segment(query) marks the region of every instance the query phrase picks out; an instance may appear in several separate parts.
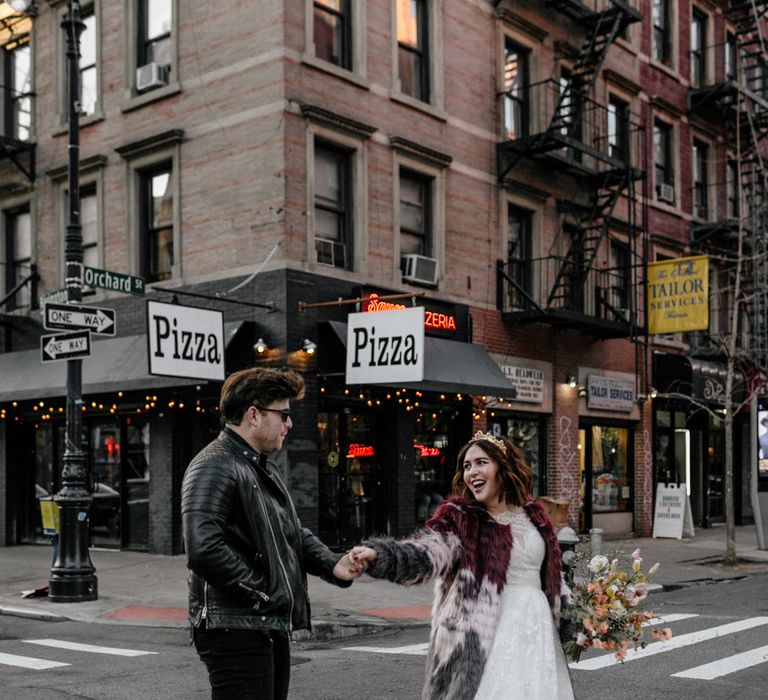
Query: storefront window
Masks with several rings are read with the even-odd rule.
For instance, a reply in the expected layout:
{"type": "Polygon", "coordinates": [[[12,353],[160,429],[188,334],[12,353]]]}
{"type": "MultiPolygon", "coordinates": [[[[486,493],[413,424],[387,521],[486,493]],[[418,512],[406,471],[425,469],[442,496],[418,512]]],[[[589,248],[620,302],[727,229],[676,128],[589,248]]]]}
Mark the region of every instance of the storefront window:
{"type": "Polygon", "coordinates": [[[519,417],[510,415],[502,415],[496,412],[494,416],[488,420],[489,430],[495,435],[503,435],[507,437],[518,447],[522,450],[524,459],[533,471],[534,498],[546,494],[545,445],[545,428],[544,419],[538,418],[519,417]]]}
{"type": "Polygon", "coordinates": [[[95,545],[120,546],[120,505],[121,495],[120,472],[120,457],[121,451],[119,422],[110,422],[92,425],[90,435],[92,491],[93,502],[91,508],[91,528],[92,540],[95,545]]]}

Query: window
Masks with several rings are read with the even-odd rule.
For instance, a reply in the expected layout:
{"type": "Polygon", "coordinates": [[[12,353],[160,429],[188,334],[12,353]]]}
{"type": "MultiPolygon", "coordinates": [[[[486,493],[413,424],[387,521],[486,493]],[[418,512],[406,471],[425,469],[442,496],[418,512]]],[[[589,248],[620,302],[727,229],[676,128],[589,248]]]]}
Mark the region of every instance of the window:
{"type": "Polygon", "coordinates": [[[728,203],[728,212],[727,214],[729,218],[738,218],[740,215],[739,190],[738,184],[739,172],[736,161],[728,161],[727,166],[727,178],[726,187],[728,203]]]}
{"type": "Polygon", "coordinates": [[[80,208],[80,218],[82,238],[83,258],[83,264],[88,267],[99,267],[98,246],[98,203],[96,190],[93,186],[81,191],[80,208]]]}
{"type": "Polygon", "coordinates": [[[629,161],[629,104],[614,96],[609,97],[608,114],[608,136],[609,156],[625,163],[629,161]]]}
{"type": "Polygon", "coordinates": [[[532,271],[531,267],[532,249],[532,230],[533,216],[531,212],[509,204],[508,211],[508,249],[507,253],[508,269],[508,275],[517,285],[508,285],[509,295],[509,304],[512,309],[523,309],[528,308],[528,301],[525,295],[532,296],[532,271]]]}
{"type": "Polygon", "coordinates": [[[529,74],[530,52],[519,47],[507,38],[505,45],[504,84],[504,113],[506,137],[511,141],[528,135],[528,99],[527,88],[530,79],[529,74]]]}
{"type": "Polygon", "coordinates": [[[706,86],[707,78],[706,43],[707,31],[707,15],[694,8],[692,12],[691,22],[690,53],[691,84],[694,88],[706,86]]]}
{"type": "Polygon", "coordinates": [[[429,51],[428,39],[429,35],[427,0],[396,0],[396,19],[398,50],[398,74],[401,92],[425,103],[430,101],[429,51]]]}
{"type": "Polygon", "coordinates": [[[653,58],[662,63],[669,65],[671,62],[671,46],[670,13],[670,0],[652,0],[653,40],[653,58]]]}
{"type": "Polygon", "coordinates": [[[610,296],[609,301],[615,310],[627,314],[630,308],[631,276],[630,253],[629,247],[621,242],[612,240],[610,246],[610,296]]]}
{"type": "Polygon", "coordinates": [[[32,116],[31,54],[29,43],[17,44],[10,50],[6,49],[5,72],[5,94],[6,134],[22,141],[27,141],[31,138],[32,116]]]}
{"type": "Polygon", "coordinates": [[[432,184],[432,178],[423,175],[401,167],[399,179],[400,243],[400,255],[415,254],[430,257],[432,250],[431,200],[432,184]]]}
{"type": "Polygon", "coordinates": [[[172,63],[172,37],[173,15],[172,0],[139,0],[139,38],[138,65],[142,66],[152,62],[170,71],[172,63]]]}
{"type": "MultiPolygon", "coordinates": [[[[6,293],[10,292],[13,288],[30,275],[31,269],[32,236],[30,212],[25,210],[6,213],[6,293]]],[[[8,302],[8,309],[31,307],[31,296],[30,285],[26,284],[8,302]]]]}
{"type": "Polygon", "coordinates": [[[726,41],[724,47],[725,54],[724,56],[725,76],[726,80],[738,80],[738,67],[737,62],[738,50],[735,36],[732,33],[728,32],[726,36],[726,41]]]}
{"type": "Polygon", "coordinates": [[[709,219],[709,197],[708,174],[708,157],[709,149],[708,145],[697,140],[693,141],[693,196],[694,216],[704,219],[709,219]]]}
{"type": "Polygon", "coordinates": [[[140,263],[141,273],[148,282],[162,281],[171,278],[174,261],[174,250],[173,173],[171,164],[167,164],[139,173],[140,185],[140,263]]]}
{"type": "Polygon", "coordinates": [[[314,0],[313,19],[314,40],[316,56],[321,59],[347,69],[352,68],[350,35],[351,31],[350,14],[350,0],[314,0]]]}
{"type": "Polygon", "coordinates": [[[322,144],[315,147],[315,199],[314,203],[315,237],[315,246],[318,263],[349,270],[353,259],[351,250],[352,236],[351,159],[350,152],[322,144]]]}
{"type": "Polygon", "coordinates": [[[654,142],[655,188],[657,199],[670,203],[674,203],[674,174],[672,156],[672,127],[657,119],[654,123],[654,130],[653,134],[654,142]]]}
{"type": "Polygon", "coordinates": [[[96,113],[98,102],[97,37],[96,30],[96,18],[93,5],[82,10],[82,19],[85,27],[80,37],[80,55],[79,62],[80,84],[80,109],[82,115],[90,115],[96,113]]]}

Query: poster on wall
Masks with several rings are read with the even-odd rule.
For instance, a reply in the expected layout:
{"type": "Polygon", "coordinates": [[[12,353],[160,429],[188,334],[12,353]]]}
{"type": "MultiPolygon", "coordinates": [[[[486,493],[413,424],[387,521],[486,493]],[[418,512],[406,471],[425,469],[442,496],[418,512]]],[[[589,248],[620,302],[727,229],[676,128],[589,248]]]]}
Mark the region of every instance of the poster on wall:
{"type": "Polygon", "coordinates": [[[757,412],[758,451],[758,475],[761,479],[764,478],[768,479],[768,410],[763,409],[757,412]]]}
{"type": "Polygon", "coordinates": [[[647,299],[648,329],[650,334],[666,334],[696,330],[707,330],[709,323],[709,307],[708,256],[696,256],[648,263],[647,272],[647,299]]]}
{"type": "Polygon", "coordinates": [[[694,538],[695,534],[692,517],[690,502],[685,483],[675,484],[659,484],[657,487],[652,538],[671,538],[680,539],[684,536],[694,538]]]}

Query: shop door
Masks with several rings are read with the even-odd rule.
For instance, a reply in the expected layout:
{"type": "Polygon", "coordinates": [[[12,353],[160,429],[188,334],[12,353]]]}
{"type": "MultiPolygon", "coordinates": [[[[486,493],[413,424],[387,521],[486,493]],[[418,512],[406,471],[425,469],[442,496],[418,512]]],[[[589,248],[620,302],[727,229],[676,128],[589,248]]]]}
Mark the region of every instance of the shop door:
{"type": "Polygon", "coordinates": [[[380,447],[377,443],[374,413],[354,413],[347,408],[336,411],[320,412],[318,416],[319,440],[319,531],[321,538],[330,545],[342,548],[355,544],[365,537],[383,530],[381,520],[385,502],[385,495],[381,477],[380,447]]]}
{"type": "Polygon", "coordinates": [[[633,528],[633,513],[631,429],[606,425],[590,425],[579,430],[579,461],[581,480],[581,500],[579,516],[579,527],[582,532],[594,528],[602,528],[606,534],[629,534],[633,528]]]}
{"type": "Polygon", "coordinates": [[[721,422],[716,419],[710,417],[709,422],[707,455],[706,464],[706,475],[705,526],[709,526],[713,522],[724,521],[724,464],[725,460],[724,429],[721,422]]]}

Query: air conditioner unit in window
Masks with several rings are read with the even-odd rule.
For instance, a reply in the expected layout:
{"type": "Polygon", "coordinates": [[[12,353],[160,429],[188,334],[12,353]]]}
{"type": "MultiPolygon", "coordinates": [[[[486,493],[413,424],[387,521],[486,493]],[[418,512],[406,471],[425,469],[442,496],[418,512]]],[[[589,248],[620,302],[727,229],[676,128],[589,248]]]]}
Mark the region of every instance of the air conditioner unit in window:
{"type": "Polygon", "coordinates": [[[665,183],[660,183],[656,185],[656,195],[658,200],[663,201],[669,203],[674,203],[675,199],[675,195],[674,188],[672,185],[665,183]]]}
{"type": "Polygon", "coordinates": [[[433,285],[437,284],[438,272],[438,262],[436,259],[416,254],[407,254],[401,256],[401,263],[402,277],[403,281],[416,284],[433,285]]]}
{"type": "Polygon", "coordinates": [[[165,66],[152,62],[137,68],[136,75],[136,88],[139,92],[161,87],[167,85],[167,70],[165,66]]]}

